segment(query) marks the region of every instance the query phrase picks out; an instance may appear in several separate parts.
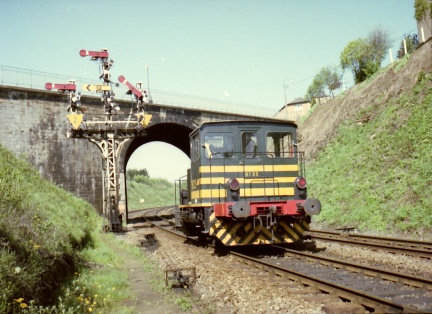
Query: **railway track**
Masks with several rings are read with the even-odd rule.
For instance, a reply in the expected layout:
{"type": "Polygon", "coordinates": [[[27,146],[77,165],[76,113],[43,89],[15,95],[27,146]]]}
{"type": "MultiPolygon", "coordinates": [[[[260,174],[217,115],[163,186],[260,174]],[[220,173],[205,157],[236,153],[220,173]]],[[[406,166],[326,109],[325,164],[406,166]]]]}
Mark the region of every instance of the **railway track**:
{"type": "MultiPolygon", "coordinates": [[[[278,250],[283,250],[285,258],[257,258],[247,254],[242,254],[232,250],[230,254],[237,257],[242,263],[263,271],[268,276],[273,277],[272,282],[275,276],[288,282],[293,281],[302,283],[309,290],[311,300],[321,302],[332,312],[342,313],[354,308],[359,305],[370,312],[399,313],[432,313],[432,280],[394,272],[387,270],[318,256],[289,249],[279,246],[272,246],[278,250]]],[[[171,217],[167,213],[168,207],[145,212],[144,218],[156,226],[177,236],[196,241],[198,237],[188,237],[173,229],[171,217]]]]}
{"type": "Polygon", "coordinates": [[[261,259],[286,270],[288,269],[304,283],[315,285],[322,291],[336,295],[342,300],[348,300],[359,303],[367,309],[379,312],[386,312],[419,313],[432,312],[432,280],[390,271],[385,269],[367,266],[319,256],[312,254],[300,252],[276,246],[285,251],[285,257],[281,259],[267,258],[261,259]]]}
{"type": "Polygon", "coordinates": [[[352,245],[357,245],[366,246],[373,250],[384,250],[393,254],[403,254],[411,256],[417,256],[421,258],[432,260],[432,242],[419,241],[406,239],[381,237],[343,232],[335,232],[315,230],[310,230],[304,234],[312,239],[337,242],[352,245]]]}

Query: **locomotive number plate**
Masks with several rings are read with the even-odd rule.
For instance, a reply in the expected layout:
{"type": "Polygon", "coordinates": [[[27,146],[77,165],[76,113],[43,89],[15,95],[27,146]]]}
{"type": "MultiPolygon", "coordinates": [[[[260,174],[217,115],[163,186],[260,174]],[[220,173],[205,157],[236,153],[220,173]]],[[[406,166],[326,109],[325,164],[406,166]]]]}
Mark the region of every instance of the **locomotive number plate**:
{"type": "Polygon", "coordinates": [[[245,172],[245,177],[258,177],[260,176],[260,172],[256,171],[248,171],[250,172],[245,172]]]}

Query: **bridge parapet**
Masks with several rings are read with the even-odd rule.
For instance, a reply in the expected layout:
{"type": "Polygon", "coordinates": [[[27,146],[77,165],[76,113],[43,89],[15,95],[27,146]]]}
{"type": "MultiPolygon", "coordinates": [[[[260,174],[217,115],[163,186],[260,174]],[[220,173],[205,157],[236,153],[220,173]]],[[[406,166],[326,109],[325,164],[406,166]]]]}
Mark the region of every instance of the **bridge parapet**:
{"type": "MultiPolygon", "coordinates": [[[[280,108],[277,106],[271,107],[267,104],[260,106],[255,106],[242,103],[204,97],[190,95],[174,92],[170,92],[153,89],[151,90],[152,102],[169,107],[177,107],[189,109],[200,109],[242,115],[249,115],[259,117],[272,118],[280,108]]],[[[88,84],[100,84],[101,82],[97,80],[89,80],[88,78],[76,77],[19,68],[0,65],[0,85],[39,90],[44,90],[45,83],[48,81],[59,82],[68,82],[72,77],[76,82],[77,87],[81,88],[81,86],[88,84]]],[[[130,95],[127,95],[128,88],[122,84],[115,89],[116,96],[116,100],[128,101],[132,99],[130,95]]],[[[96,92],[83,89],[82,94],[88,96],[97,96],[96,92]]]]}

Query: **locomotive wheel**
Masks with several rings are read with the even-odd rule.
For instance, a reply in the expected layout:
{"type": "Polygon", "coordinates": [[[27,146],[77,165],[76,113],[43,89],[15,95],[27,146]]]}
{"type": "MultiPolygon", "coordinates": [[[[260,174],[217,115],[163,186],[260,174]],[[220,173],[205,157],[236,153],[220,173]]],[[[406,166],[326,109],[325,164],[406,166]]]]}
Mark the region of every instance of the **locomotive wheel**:
{"type": "Polygon", "coordinates": [[[190,236],[196,236],[198,234],[198,230],[195,225],[196,224],[187,223],[183,223],[183,225],[187,231],[190,236]]]}

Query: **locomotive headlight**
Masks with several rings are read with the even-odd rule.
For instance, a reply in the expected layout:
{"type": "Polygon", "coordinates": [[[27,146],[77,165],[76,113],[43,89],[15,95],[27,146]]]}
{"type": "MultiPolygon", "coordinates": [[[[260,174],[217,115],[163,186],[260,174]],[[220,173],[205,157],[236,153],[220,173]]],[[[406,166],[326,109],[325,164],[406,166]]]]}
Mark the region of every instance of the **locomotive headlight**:
{"type": "Polygon", "coordinates": [[[307,182],[305,178],[303,177],[297,177],[295,181],[296,184],[299,189],[305,189],[307,185],[307,182]]]}
{"type": "Polygon", "coordinates": [[[239,190],[240,186],[240,185],[239,181],[235,178],[233,178],[228,181],[228,185],[230,189],[230,190],[235,191],[239,190]]]}
{"type": "Polygon", "coordinates": [[[240,185],[239,181],[235,178],[232,178],[228,180],[227,184],[229,189],[228,193],[228,197],[230,201],[238,201],[240,198],[240,185]]]}

